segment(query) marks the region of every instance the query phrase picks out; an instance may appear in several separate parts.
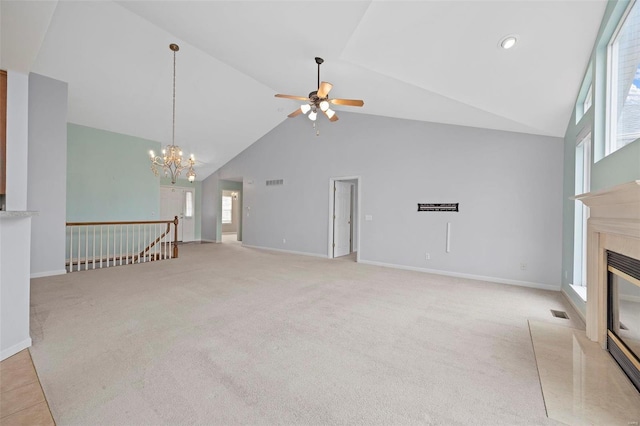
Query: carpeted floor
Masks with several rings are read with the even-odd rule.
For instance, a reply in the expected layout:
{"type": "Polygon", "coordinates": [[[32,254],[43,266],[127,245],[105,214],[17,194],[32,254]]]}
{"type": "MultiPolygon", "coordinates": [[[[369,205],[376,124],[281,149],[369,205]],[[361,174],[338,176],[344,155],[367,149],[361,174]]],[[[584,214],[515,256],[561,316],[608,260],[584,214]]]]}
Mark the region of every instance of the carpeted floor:
{"type": "Polygon", "coordinates": [[[238,244],[194,244],[181,247],[180,258],[169,261],[83,272],[32,280],[32,356],[57,425],[80,424],[128,425],[139,424],[479,424],[556,424],[546,417],[527,319],[580,327],[580,323],[551,317],[550,309],[564,310],[576,317],[560,293],[398,270],[354,263],[245,248],[238,244]]]}

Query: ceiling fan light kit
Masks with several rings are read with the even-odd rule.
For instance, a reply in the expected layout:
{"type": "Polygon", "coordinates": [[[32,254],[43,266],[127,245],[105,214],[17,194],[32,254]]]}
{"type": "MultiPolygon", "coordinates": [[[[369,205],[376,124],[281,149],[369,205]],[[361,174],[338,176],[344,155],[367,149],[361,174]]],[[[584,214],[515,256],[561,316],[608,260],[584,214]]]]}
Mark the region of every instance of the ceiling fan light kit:
{"type": "Polygon", "coordinates": [[[316,128],[316,135],[320,135],[316,123],[317,115],[319,110],[332,122],[337,121],[338,117],[335,111],[330,108],[331,104],[337,105],[363,107],[364,103],[362,100],[342,99],[333,99],[329,98],[329,93],[333,86],[330,82],[320,81],[320,65],[325,61],[321,58],[316,56],[315,61],[318,67],[317,78],[317,90],[310,92],[308,97],[297,96],[281,94],[276,94],[275,97],[304,101],[308,103],[303,104],[287,116],[293,118],[301,114],[305,115],[309,113],[308,118],[314,122],[313,127],[316,128]]]}

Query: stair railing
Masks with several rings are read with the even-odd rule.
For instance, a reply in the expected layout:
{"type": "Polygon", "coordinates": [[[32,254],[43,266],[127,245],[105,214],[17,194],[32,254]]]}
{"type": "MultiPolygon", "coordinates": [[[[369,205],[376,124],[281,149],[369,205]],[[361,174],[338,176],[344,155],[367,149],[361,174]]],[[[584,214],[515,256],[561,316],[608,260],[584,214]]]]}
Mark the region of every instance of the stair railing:
{"type": "Polygon", "coordinates": [[[66,268],[68,272],[78,271],[170,259],[178,257],[178,216],[172,220],[158,221],[91,222],[66,222],[66,229],[67,246],[66,253],[66,268]]]}

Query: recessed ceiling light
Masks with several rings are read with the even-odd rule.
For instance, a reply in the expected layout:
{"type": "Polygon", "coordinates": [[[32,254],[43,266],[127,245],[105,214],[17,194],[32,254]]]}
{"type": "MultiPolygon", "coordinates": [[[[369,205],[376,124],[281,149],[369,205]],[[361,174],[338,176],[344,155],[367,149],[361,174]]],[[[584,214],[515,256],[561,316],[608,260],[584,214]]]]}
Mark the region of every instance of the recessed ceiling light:
{"type": "Polygon", "coordinates": [[[499,46],[503,48],[504,49],[509,49],[516,45],[517,39],[518,38],[514,35],[508,35],[510,36],[503,37],[500,41],[499,46]]]}

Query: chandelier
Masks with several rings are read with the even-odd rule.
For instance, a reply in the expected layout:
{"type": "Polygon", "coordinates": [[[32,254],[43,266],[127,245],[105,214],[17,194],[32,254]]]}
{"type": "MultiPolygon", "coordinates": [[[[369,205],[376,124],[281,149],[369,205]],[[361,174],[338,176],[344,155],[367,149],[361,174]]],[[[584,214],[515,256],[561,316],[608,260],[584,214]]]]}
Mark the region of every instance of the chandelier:
{"type": "Polygon", "coordinates": [[[159,173],[157,167],[161,167],[166,177],[171,176],[171,183],[175,184],[177,179],[183,170],[188,168],[186,175],[189,182],[195,182],[196,173],[193,168],[196,161],[192,153],[183,165],[183,154],[179,146],[175,146],[175,86],[176,64],[176,53],[179,49],[178,44],[170,44],[170,48],[173,52],[173,111],[172,134],[172,143],[162,150],[161,156],[156,156],[153,151],[149,151],[151,164],[151,169],[157,177],[159,173]]]}

